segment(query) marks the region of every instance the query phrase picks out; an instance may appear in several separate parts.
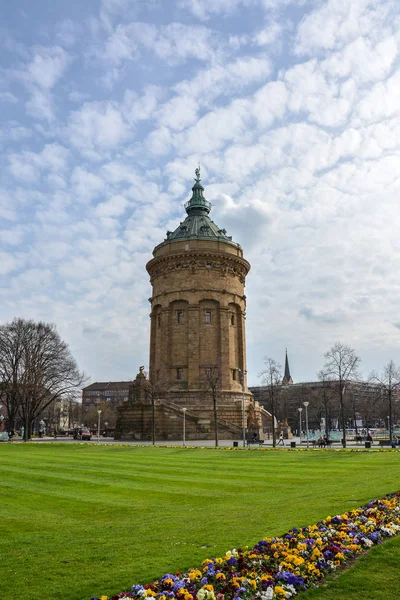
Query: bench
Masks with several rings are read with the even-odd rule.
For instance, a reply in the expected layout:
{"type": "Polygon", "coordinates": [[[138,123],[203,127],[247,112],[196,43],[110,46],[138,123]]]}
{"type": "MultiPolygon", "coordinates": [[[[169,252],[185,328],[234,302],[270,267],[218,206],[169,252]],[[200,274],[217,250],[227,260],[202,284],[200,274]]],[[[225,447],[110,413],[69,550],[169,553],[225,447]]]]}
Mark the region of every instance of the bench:
{"type": "Polygon", "coordinates": [[[389,440],[379,440],[379,443],[380,447],[385,447],[383,446],[391,447],[395,447],[399,444],[394,440],[392,442],[389,440]]]}
{"type": "MultiPolygon", "coordinates": [[[[325,445],[320,446],[323,447],[329,447],[334,443],[338,443],[341,441],[339,440],[328,440],[325,445]]],[[[311,440],[310,438],[309,443],[309,445],[311,445],[314,447],[319,447],[318,444],[317,440],[311,440]]],[[[301,440],[301,444],[307,444],[307,440],[301,440]]]]}
{"type": "Polygon", "coordinates": [[[264,440],[247,440],[246,442],[247,446],[252,445],[257,445],[262,446],[264,444],[264,440]]]}

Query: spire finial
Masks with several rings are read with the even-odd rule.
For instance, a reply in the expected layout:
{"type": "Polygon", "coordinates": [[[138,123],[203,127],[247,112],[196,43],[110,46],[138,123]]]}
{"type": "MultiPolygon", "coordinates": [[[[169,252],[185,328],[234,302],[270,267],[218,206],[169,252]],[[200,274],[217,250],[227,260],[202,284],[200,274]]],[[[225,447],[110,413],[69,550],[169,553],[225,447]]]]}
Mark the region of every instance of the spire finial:
{"type": "Polygon", "coordinates": [[[200,163],[199,163],[197,168],[195,170],[195,176],[196,174],[195,180],[196,182],[200,182],[201,178],[200,180],[200,163]]]}

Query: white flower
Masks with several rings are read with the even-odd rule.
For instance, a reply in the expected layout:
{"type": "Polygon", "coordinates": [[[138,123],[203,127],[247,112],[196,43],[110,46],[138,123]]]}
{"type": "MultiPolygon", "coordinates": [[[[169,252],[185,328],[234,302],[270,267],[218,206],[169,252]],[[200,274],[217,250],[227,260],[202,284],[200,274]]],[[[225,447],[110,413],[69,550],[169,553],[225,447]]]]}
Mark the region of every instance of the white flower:
{"type": "Polygon", "coordinates": [[[214,592],[203,588],[201,588],[197,593],[197,598],[200,600],[215,600],[215,596],[214,592]]]}
{"type": "Polygon", "coordinates": [[[396,532],[392,529],[389,527],[381,527],[381,531],[385,533],[386,535],[391,536],[395,535],[396,532]]]}
{"type": "Polygon", "coordinates": [[[272,586],[267,589],[267,590],[261,592],[256,596],[261,600],[272,600],[273,596],[273,588],[272,586]]]}
{"type": "Polygon", "coordinates": [[[361,542],[364,546],[368,547],[368,548],[373,546],[373,542],[367,538],[361,538],[361,542]]]}
{"type": "Polygon", "coordinates": [[[289,584],[286,584],[284,589],[285,589],[286,598],[291,598],[291,597],[296,595],[296,590],[293,585],[289,584]]]}

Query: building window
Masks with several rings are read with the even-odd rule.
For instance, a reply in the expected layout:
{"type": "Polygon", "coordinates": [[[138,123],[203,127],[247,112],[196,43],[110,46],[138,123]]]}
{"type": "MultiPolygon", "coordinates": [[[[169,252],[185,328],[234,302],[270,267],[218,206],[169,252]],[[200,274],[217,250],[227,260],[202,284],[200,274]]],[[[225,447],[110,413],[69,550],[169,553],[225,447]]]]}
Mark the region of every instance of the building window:
{"type": "Polygon", "coordinates": [[[177,379],[180,380],[182,379],[182,368],[177,368],[177,379]]]}
{"type": "Polygon", "coordinates": [[[158,327],[161,327],[161,315],[158,315],[157,319],[158,325],[158,327]]]}
{"type": "Polygon", "coordinates": [[[206,310],[205,313],[205,322],[207,323],[211,323],[211,312],[210,310],[206,310]]]}
{"type": "Polygon", "coordinates": [[[237,371],[236,369],[232,369],[232,378],[235,382],[237,379],[237,371]]]}
{"type": "Polygon", "coordinates": [[[182,322],[183,324],[183,312],[184,311],[181,310],[177,311],[177,322],[181,324],[182,322]]]}
{"type": "Polygon", "coordinates": [[[234,326],[235,324],[235,318],[233,314],[231,316],[231,325],[234,326]]]}
{"type": "Polygon", "coordinates": [[[210,367],[206,367],[205,369],[205,373],[207,377],[211,377],[211,369],[210,367]]]}

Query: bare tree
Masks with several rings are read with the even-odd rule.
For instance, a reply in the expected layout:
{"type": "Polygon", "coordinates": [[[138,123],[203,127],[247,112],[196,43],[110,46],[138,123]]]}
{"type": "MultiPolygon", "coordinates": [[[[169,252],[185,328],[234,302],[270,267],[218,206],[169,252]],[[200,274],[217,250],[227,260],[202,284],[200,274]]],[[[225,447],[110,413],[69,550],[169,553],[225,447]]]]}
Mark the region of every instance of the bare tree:
{"type": "Polygon", "coordinates": [[[1,326],[0,329],[0,397],[7,410],[8,424],[9,431],[12,431],[15,427],[16,418],[18,414],[20,403],[20,387],[19,385],[21,374],[23,370],[23,327],[18,321],[14,321],[10,324],[1,326]]]}
{"type": "Polygon", "coordinates": [[[332,380],[328,376],[324,370],[318,371],[318,378],[322,385],[316,389],[315,392],[317,398],[321,406],[322,412],[324,416],[325,424],[325,434],[328,440],[331,427],[333,405],[334,401],[334,391],[332,387],[332,380]]]}
{"type": "Polygon", "coordinates": [[[0,326],[0,378],[3,388],[8,396],[7,404],[16,403],[20,415],[24,422],[24,439],[27,440],[31,437],[33,421],[53,402],[76,391],[82,386],[86,379],[84,374],[80,372],[67,344],[60,337],[54,325],[41,322],[36,323],[30,320],[14,319],[11,323],[0,326]]]}
{"type": "Polygon", "coordinates": [[[387,410],[389,414],[389,434],[390,440],[392,443],[393,435],[393,421],[394,403],[398,396],[398,391],[400,388],[400,371],[391,359],[384,367],[382,372],[380,374],[374,371],[371,374],[370,379],[373,383],[378,384],[380,391],[380,395],[386,400],[387,410]]]}
{"type": "Polygon", "coordinates": [[[98,424],[98,411],[101,410],[101,422],[105,425],[106,421],[108,427],[114,428],[116,420],[116,409],[113,405],[108,402],[103,398],[96,406],[91,408],[83,415],[81,420],[83,424],[90,428],[97,428],[98,424]]]}
{"type": "Polygon", "coordinates": [[[336,391],[336,395],[338,399],[340,408],[340,418],[342,429],[343,447],[346,448],[346,429],[345,406],[345,402],[344,398],[346,385],[348,381],[357,379],[359,376],[358,371],[358,367],[361,361],[356,355],[354,350],[347,346],[337,342],[324,356],[326,360],[323,370],[327,377],[331,379],[333,387],[336,391]]]}
{"type": "Polygon", "coordinates": [[[222,387],[222,375],[220,366],[219,364],[215,366],[206,366],[203,370],[204,375],[200,382],[200,384],[206,396],[212,400],[213,408],[214,431],[215,437],[215,446],[219,446],[218,431],[218,401],[220,400],[222,387]]]}
{"type": "Polygon", "coordinates": [[[258,375],[262,378],[262,382],[265,387],[265,391],[269,406],[269,409],[271,413],[272,425],[272,433],[273,447],[276,447],[276,432],[275,425],[277,406],[278,399],[282,389],[281,381],[282,381],[281,365],[270,357],[266,357],[264,360],[265,364],[265,369],[258,375]]]}

